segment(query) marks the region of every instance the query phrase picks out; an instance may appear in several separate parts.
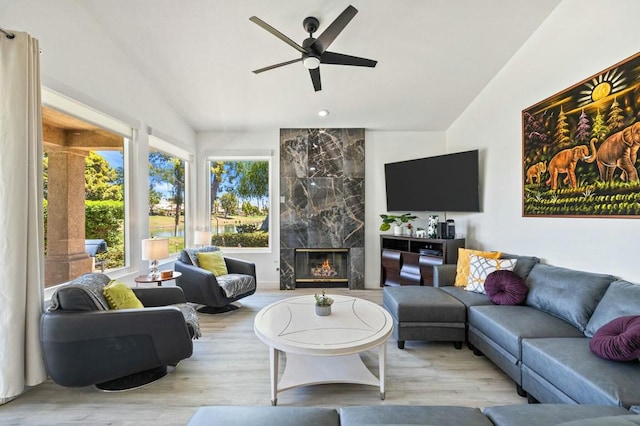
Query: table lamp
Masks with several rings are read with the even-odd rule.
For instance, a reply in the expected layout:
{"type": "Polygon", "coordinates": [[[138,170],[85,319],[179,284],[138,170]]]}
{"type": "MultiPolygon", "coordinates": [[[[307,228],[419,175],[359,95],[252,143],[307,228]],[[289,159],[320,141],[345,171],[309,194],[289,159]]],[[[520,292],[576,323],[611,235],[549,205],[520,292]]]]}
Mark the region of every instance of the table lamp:
{"type": "Polygon", "coordinates": [[[142,239],[142,260],[148,260],[152,262],[150,264],[149,279],[158,279],[160,276],[158,269],[158,260],[166,258],[169,256],[169,240],[165,238],[142,239]]]}
{"type": "Polygon", "coordinates": [[[212,232],[208,231],[195,231],[194,236],[194,244],[201,246],[207,246],[211,244],[212,232]]]}

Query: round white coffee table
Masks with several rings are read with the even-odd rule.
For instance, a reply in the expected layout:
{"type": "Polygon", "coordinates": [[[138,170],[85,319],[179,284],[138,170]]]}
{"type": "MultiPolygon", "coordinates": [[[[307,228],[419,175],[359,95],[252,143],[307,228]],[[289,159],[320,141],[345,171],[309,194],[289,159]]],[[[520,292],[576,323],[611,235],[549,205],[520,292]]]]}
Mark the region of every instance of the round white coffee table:
{"type": "Polygon", "coordinates": [[[322,317],[315,314],[315,303],[313,295],[306,295],[282,300],[266,306],[256,316],[254,323],[254,332],[269,347],[270,357],[271,399],[272,405],[277,405],[277,392],[302,386],[331,383],[352,383],[379,386],[381,399],[385,399],[385,378],[386,342],[392,334],[393,324],[390,314],[380,306],[368,301],[348,296],[330,295],[334,300],[331,315],[322,317]],[[358,353],[377,348],[379,353],[379,378],[372,374],[360,358],[358,353]],[[286,364],[282,376],[278,382],[278,362],[280,352],[286,353],[286,364]]]}

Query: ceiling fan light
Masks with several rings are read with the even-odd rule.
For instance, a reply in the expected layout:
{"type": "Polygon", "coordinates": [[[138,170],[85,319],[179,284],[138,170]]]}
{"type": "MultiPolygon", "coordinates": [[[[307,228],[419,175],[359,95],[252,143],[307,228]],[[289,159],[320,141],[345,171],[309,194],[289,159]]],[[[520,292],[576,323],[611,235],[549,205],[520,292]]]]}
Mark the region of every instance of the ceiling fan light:
{"type": "Polygon", "coordinates": [[[310,69],[315,69],[319,67],[320,63],[320,59],[316,57],[312,56],[307,56],[307,57],[303,59],[303,64],[305,68],[310,69]]]}

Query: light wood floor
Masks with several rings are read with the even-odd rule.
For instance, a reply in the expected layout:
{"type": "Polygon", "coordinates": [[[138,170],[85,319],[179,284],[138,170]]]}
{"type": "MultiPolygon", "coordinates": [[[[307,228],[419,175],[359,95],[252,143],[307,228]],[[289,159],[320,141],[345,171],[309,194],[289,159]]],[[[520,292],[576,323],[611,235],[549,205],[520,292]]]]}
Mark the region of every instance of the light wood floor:
{"type": "MultiPolygon", "coordinates": [[[[268,349],[253,333],[253,318],[261,308],[281,298],[315,293],[312,289],[289,291],[262,291],[242,300],[242,309],[219,315],[199,314],[203,337],[195,341],[193,356],[181,362],[173,373],[153,384],[137,390],[115,393],[105,393],[92,388],[65,388],[48,381],[32,389],[17,399],[0,407],[0,424],[41,425],[51,424],[172,425],[185,424],[199,406],[212,405],[270,405],[268,349]]],[[[455,350],[451,343],[421,342],[407,342],[404,350],[397,349],[396,341],[392,337],[388,343],[386,400],[378,399],[379,389],[371,386],[340,384],[314,386],[289,390],[278,395],[278,405],[338,407],[348,405],[459,405],[477,407],[526,403],[526,399],[517,396],[514,383],[487,359],[474,356],[469,349],[455,350]]],[[[354,295],[381,304],[382,290],[355,291],[331,289],[330,293],[354,295]]],[[[377,351],[363,353],[364,362],[377,374],[377,351]]]]}

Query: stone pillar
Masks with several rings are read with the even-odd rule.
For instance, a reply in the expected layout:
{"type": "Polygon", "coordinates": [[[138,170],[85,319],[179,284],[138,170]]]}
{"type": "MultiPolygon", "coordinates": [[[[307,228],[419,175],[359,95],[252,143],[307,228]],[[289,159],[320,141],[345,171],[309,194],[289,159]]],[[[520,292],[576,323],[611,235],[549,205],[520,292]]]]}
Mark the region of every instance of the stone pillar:
{"type": "Polygon", "coordinates": [[[48,153],[48,198],[47,233],[47,255],[45,259],[45,287],[69,281],[85,273],[92,272],[92,259],[85,251],[85,152],[71,150],[54,150],[48,153]]]}

